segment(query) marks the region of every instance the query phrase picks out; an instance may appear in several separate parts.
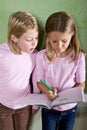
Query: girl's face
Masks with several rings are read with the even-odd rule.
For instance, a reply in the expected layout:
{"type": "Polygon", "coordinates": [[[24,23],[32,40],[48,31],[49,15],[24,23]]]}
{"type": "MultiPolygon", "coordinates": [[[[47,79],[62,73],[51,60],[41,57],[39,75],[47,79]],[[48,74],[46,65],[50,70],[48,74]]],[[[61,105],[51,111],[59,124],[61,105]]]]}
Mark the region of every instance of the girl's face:
{"type": "Polygon", "coordinates": [[[48,38],[50,41],[51,45],[57,54],[61,56],[61,54],[65,53],[63,54],[65,54],[67,49],[70,44],[71,39],[73,35],[73,33],[64,33],[52,31],[53,32],[48,33],[48,38]]]}
{"type": "Polygon", "coordinates": [[[34,51],[38,43],[38,31],[34,30],[36,29],[30,29],[32,30],[29,29],[28,31],[24,33],[21,37],[17,38],[14,39],[17,41],[15,41],[18,45],[19,49],[24,52],[31,53],[34,51]]]}

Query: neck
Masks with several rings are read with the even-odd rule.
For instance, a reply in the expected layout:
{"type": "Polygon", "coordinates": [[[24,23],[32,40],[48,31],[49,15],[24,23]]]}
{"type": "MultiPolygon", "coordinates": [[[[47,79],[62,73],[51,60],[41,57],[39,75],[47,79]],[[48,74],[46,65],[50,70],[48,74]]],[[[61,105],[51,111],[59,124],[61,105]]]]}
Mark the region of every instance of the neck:
{"type": "Polygon", "coordinates": [[[56,53],[56,57],[62,58],[67,56],[72,50],[73,49],[69,48],[67,50],[61,53],[56,53]]]}

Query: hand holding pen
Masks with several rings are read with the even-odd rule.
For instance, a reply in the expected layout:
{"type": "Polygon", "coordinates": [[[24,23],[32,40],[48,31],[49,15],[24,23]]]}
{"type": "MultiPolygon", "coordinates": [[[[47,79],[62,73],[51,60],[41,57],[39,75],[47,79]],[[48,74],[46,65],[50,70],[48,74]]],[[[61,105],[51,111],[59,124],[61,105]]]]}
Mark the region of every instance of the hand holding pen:
{"type": "Polygon", "coordinates": [[[51,100],[52,100],[58,96],[57,91],[57,89],[55,88],[53,88],[47,84],[44,80],[40,80],[41,83],[49,90],[47,94],[48,99],[51,100]]]}
{"type": "Polygon", "coordinates": [[[55,88],[53,88],[53,91],[48,90],[50,91],[48,92],[47,96],[49,100],[53,100],[58,96],[57,91],[57,89],[55,88]]]}

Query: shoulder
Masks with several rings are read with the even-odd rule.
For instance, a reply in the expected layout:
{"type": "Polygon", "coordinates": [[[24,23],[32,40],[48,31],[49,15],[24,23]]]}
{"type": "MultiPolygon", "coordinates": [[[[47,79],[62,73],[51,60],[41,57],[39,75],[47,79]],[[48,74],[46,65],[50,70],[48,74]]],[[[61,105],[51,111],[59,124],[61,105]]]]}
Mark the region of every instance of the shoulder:
{"type": "Polygon", "coordinates": [[[84,67],[85,63],[85,54],[82,52],[80,52],[78,58],[76,59],[76,63],[78,63],[78,65],[81,65],[79,66],[83,65],[84,67]]]}
{"type": "Polygon", "coordinates": [[[38,50],[34,50],[34,52],[30,54],[33,56],[36,56],[38,52],[38,50]]]}
{"type": "Polygon", "coordinates": [[[36,58],[38,51],[36,49],[33,53],[29,54],[28,54],[30,58],[34,61],[36,60],[36,58]]]}
{"type": "Polygon", "coordinates": [[[85,59],[85,54],[82,52],[80,52],[78,58],[79,59],[85,59]]]}
{"type": "Polygon", "coordinates": [[[44,50],[40,50],[37,54],[37,57],[36,58],[41,60],[42,58],[42,61],[44,57],[46,52],[46,49],[42,49],[44,50]]]}
{"type": "MultiPolygon", "coordinates": [[[[85,54],[83,52],[79,52],[79,53],[76,59],[74,60],[76,61],[80,61],[81,59],[85,60],[85,54]]],[[[73,52],[75,51],[72,51],[70,55],[71,57],[76,54],[73,52]]]]}
{"type": "Polygon", "coordinates": [[[1,44],[0,45],[0,53],[8,53],[10,49],[9,48],[7,43],[3,43],[1,44]]]}
{"type": "Polygon", "coordinates": [[[40,57],[45,55],[46,51],[46,49],[42,49],[44,50],[40,50],[37,54],[37,56],[39,56],[40,57]]]}
{"type": "Polygon", "coordinates": [[[7,48],[8,44],[7,46],[7,43],[1,43],[0,46],[0,50],[2,48],[3,49],[7,48]]]}
{"type": "Polygon", "coordinates": [[[36,60],[35,58],[36,61],[41,60],[43,60],[43,58],[45,54],[46,50],[45,52],[45,49],[41,50],[36,53],[36,60]]]}

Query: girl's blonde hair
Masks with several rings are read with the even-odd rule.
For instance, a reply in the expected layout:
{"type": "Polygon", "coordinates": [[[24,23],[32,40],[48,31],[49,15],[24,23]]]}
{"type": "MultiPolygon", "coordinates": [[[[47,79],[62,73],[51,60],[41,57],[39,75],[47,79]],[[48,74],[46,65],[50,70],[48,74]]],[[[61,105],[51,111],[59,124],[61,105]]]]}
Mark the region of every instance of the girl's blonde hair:
{"type": "Polygon", "coordinates": [[[18,47],[17,43],[16,43],[11,39],[11,35],[15,35],[15,37],[19,38],[20,37],[24,34],[23,33],[27,32],[27,30],[32,29],[36,29],[37,32],[38,30],[38,23],[35,17],[33,16],[31,16],[33,15],[29,13],[24,11],[18,11],[20,12],[15,12],[10,15],[8,23],[8,43],[10,47],[11,51],[17,54],[20,54],[21,53],[18,47]]]}
{"type": "Polygon", "coordinates": [[[59,12],[56,12],[49,16],[46,22],[45,28],[46,34],[46,44],[45,42],[46,46],[45,44],[46,48],[46,55],[49,61],[53,61],[55,59],[55,55],[56,55],[54,50],[51,45],[49,40],[47,38],[47,34],[53,31],[57,32],[66,33],[64,32],[70,33],[74,33],[74,35],[73,35],[71,40],[70,45],[69,47],[72,48],[73,52],[74,50],[74,53],[71,60],[73,61],[74,60],[78,57],[79,53],[83,50],[81,50],[79,41],[77,35],[76,27],[74,21],[71,16],[67,13],[63,11],[59,12]]]}

